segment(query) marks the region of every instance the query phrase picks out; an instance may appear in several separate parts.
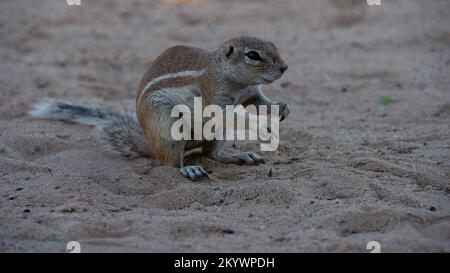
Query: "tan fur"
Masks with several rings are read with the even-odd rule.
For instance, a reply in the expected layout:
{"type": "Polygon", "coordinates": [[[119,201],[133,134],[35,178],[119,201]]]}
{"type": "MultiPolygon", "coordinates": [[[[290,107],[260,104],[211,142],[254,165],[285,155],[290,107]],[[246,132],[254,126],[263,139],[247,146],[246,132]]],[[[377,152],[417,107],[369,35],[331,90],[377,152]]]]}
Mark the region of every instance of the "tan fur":
{"type": "Polygon", "coordinates": [[[192,70],[200,70],[204,68],[208,65],[212,58],[213,53],[203,49],[179,45],[170,48],[164,51],[155,59],[150,67],[145,72],[137,91],[137,97],[138,99],[145,85],[152,79],[162,75],[181,71],[192,70]]]}

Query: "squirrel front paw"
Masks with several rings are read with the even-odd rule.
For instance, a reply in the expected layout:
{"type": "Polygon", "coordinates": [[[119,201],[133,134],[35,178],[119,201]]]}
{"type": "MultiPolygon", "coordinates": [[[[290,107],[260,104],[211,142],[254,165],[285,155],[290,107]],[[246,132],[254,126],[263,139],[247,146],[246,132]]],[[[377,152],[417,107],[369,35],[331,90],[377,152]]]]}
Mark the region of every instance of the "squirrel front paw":
{"type": "Polygon", "coordinates": [[[205,170],[200,166],[196,165],[193,165],[189,166],[185,166],[181,168],[180,169],[180,173],[185,177],[190,179],[194,181],[198,179],[204,178],[209,176],[205,170]]]}
{"type": "Polygon", "coordinates": [[[244,152],[237,154],[227,155],[223,154],[214,156],[213,159],[220,162],[225,163],[230,163],[242,165],[242,164],[253,165],[257,165],[260,163],[265,163],[265,160],[257,154],[252,152],[244,152]]]}
{"type": "Polygon", "coordinates": [[[278,102],[275,104],[280,106],[279,107],[280,121],[284,121],[282,120],[286,119],[290,112],[290,107],[287,103],[283,102],[278,102]]]}
{"type": "Polygon", "coordinates": [[[252,165],[256,165],[260,163],[265,163],[265,160],[257,154],[252,152],[243,152],[236,155],[238,165],[239,164],[245,164],[252,165]]]}

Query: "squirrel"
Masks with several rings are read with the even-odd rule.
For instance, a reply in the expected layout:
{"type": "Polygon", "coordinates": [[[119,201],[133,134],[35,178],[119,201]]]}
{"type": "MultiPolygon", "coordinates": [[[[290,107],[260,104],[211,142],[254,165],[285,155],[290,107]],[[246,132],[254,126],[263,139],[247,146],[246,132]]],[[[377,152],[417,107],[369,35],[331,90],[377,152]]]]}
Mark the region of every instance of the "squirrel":
{"type": "Polygon", "coordinates": [[[192,180],[209,177],[207,172],[199,165],[184,166],[184,157],[188,151],[201,147],[203,155],[219,162],[251,165],[264,163],[264,159],[254,152],[244,152],[236,154],[225,154],[222,150],[224,140],[199,141],[195,140],[190,141],[184,140],[174,141],[171,137],[171,127],[176,119],[170,115],[172,107],[179,104],[186,105],[192,109],[194,97],[201,97],[204,105],[216,104],[224,110],[226,105],[256,105],[267,105],[268,109],[273,105],[279,105],[280,122],[289,115],[290,107],[286,102],[274,102],[261,92],[261,84],[269,84],[282,77],[288,66],[281,58],[276,47],[272,42],[254,37],[240,36],[222,43],[216,51],[181,45],[171,47],[162,52],[145,71],[136,93],[136,114],[115,112],[103,107],[94,107],[62,101],[46,100],[35,105],[29,114],[33,117],[60,120],[94,126],[98,129],[101,141],[112,151],[126,157],[154,157],[164,164],[179,168],[181,174],[192,180]]]}

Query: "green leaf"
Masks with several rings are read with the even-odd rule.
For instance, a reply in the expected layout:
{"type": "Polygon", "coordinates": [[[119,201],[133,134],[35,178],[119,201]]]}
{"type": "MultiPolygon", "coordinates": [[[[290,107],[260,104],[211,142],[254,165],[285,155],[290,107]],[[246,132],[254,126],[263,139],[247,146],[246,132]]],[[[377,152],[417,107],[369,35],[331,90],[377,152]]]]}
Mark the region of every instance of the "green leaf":
{"type": "Polygon", "coordinates": [[[385,106],[386,106],[393,102],[393,98],[390,96],[380,96],[379,99],[380,104],[384,105],[385,106]]]}

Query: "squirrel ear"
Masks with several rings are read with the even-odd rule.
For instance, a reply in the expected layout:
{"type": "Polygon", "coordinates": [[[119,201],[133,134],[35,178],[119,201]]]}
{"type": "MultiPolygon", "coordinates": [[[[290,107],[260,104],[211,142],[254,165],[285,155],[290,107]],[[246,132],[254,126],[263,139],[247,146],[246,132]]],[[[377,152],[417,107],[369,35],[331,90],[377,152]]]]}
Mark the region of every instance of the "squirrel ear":
{"type": "Polygon", "coordinates": [[[228,50],[226,54],[224,55],[228,58],[230,58],[234,51],[234,47],[231,43],[228,48],[228,50]]]}

